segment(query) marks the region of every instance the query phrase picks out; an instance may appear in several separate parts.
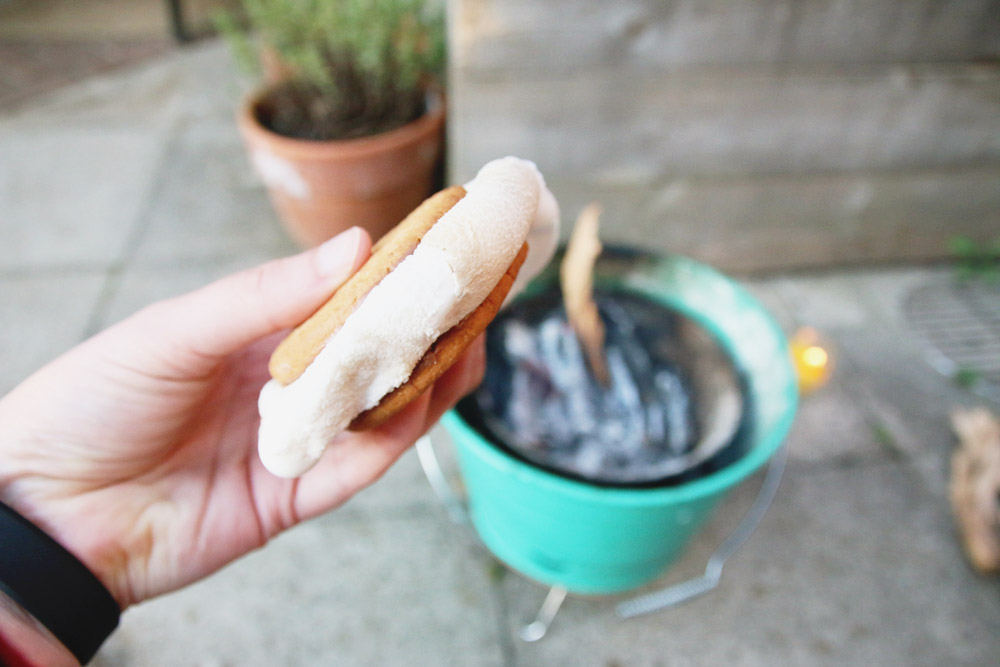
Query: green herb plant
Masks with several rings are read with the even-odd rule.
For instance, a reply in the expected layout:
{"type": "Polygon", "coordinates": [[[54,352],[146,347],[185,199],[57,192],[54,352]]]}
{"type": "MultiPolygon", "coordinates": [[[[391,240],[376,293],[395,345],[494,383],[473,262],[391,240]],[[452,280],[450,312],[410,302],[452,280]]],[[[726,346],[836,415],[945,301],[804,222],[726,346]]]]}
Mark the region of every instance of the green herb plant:
{"type": "Polygon", "coordinates": [[[258,119],[271,130],[288,136],[317,140],[346,139],[373,135],[399,127],[425,113],[429,87],[442,84],[445,62],[444,10],[440,0],[241,0],[241,14],[221,13],[216,18],[217,28],[228,41],[237,62],[252,73],[272,80],[273,84],[257,108],[258,119]],[[262,63],[271,63],[270,72],[262,71],[262,63]]]}
{"type": "Polygon", "coordinates": [[[956,267],[957,275],[960,280],[971,280],[975,279],[992,282],[1000,281],[1000,237],[990,242],[979,242],[967,236],[957,236],[949,239],[949,247],[956,260],[956,267]]]}

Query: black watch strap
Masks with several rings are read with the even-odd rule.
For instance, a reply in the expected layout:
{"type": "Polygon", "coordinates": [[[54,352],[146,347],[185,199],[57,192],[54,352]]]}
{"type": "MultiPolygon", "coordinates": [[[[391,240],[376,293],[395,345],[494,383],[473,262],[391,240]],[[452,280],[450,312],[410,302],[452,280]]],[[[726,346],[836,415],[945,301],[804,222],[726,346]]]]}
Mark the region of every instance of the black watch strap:
{"type": "Polygon", "coordinates": [[[82,664],[87,663],[118,624],[121,612],[116,601],[96,576],[72,554],[36,526],[4,504],[0,502],[0,589],[47,628],[82,664]]]}

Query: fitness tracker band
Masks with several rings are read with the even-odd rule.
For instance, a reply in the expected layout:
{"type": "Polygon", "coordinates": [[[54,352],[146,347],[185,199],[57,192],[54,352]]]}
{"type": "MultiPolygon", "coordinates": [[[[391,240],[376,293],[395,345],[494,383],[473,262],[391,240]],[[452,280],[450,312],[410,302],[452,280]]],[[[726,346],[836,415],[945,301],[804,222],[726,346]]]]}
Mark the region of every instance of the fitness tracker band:
{"type": "Polygon", "coordinates": [[[102,643],[118,625],[121,611],[116,601],[96,576],[72,554],[32,523],[4,504],[0,502],[0,589],[45,627],[84,665],[93,657],[102,643]]]}

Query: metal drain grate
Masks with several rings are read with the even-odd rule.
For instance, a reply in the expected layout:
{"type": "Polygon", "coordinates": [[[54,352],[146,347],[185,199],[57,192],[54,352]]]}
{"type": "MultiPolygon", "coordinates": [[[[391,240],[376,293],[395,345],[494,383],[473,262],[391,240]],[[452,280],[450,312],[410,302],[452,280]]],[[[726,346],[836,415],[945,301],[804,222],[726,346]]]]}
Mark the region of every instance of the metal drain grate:
{"type": "Polygon", "coordinates": [[[929,362],[940,372],[981,394],[1000,402],[1000,285],[976,281],[963,282],[949,281],[944,283],[923,285],[915,289],[909,294],[904,306],[906,316],[916,333],[926,341],[929,347],[929,362]]]}

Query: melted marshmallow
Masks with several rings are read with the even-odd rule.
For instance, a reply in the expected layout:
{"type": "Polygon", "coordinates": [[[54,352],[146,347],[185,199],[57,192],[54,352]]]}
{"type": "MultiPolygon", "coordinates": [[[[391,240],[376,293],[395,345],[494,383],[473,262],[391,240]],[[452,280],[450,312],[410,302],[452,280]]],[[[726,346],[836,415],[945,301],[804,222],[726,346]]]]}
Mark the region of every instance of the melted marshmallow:
{"type": "Polygon", "coordinates": [[[285,387],[273,379],[263,387],[259,400],[260,415],[259,452],[264,465],[277,476],[294,477],[303,474],[320,458],[329,443],[360,413],[378,404],[381,398],[407,380],[414,367],[433,342],[483,302],[512,262],[527,238],[530,250],[511,293],[521,288],[550,261],[558,240],[558,204],[533,163],[510,157],[488,163],[466,187],[467,193],[425,235],[417,248],[370,292],[299,378],[285,387]]]}

